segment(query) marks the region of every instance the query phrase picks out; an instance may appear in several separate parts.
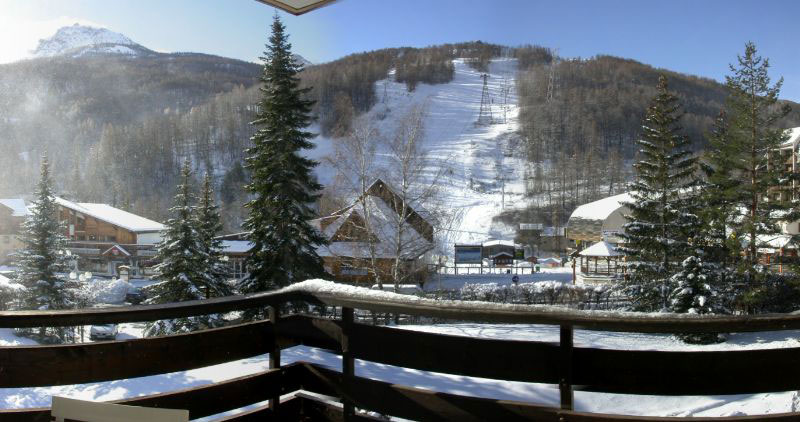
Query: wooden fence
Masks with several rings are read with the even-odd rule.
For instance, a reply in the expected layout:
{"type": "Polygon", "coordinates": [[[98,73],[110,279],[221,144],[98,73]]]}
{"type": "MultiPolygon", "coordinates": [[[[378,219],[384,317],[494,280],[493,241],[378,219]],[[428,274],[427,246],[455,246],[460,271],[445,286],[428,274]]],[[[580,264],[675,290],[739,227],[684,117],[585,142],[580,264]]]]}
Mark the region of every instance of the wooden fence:
{"type": "MultiPolygon", "coordinates": [[[[147,321],[268,306],[270,318],[264,321],[165,337],[71,345],[0,347],[0,388],[61,385],[107,381],[193,369],[269,353],[271,370],[218,383],[118,401],[135,405],[188,409],[192,418],[206,417],[268,400],[269,404],[218,420],[230,421],[271,420],[376,420],[355,410],[363,409],[412,420],[438,421],[517,420],[555,421],[669,421],[677,418],[608,415],[573,411],[573,391],[673,396],[765,393],[800,390],[800,348],[697,352],[607,350],[574,346],[573,329],[658,333],[683,332],[737,332],[800,329],[800,315],[719,316],[703,317],[598,313],[524,306],[478,309],[472,304],[372,300],[322,292],[276,292],[174,304],[66,311],[30,311],[0,312],[0,327],[31,327],[147,321]],[[410,387],[355,376],[355,359],[408,368],[465,376],[559,385],[560,406],[472,397],[410,387]],[[560,325],[560,343],[487,339],[436,334],[360,324],[354,320],[354,308],[463,321],[560,325]],[[321,348],[342,356],[341,371],[305,362],[280,366],[280,350],[300,344],[321,348]],[[341,307],[341,319],[326,319],[304,315],[280,315],[279,310],[284,303],[298,301],[341,307]]],[[[50,421],[49,409],[0,410],[1,421],[50,421]]],[[[800,413],[759,416],[692,419],[701,421],[798,420],[800,413]]]]}

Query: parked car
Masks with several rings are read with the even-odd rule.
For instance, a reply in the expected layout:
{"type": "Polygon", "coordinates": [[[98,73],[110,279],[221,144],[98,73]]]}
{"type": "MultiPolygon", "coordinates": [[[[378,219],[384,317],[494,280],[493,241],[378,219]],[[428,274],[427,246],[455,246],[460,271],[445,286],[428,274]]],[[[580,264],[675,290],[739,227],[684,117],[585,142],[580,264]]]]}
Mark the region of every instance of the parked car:
{"type": "Polygon", "coordinates": [[[118,332],[118,326],[115,324],[103,324],[101,325],[94,325],[90,327],[90,339],[93,340],[103,339],[112,340],[116,339],[118,332]]]}
{"type": "Polygon", "coordinates": [[[139,304],[146,299],[146,295],[142,289],[138,288],[132,288],[127,292],[125,297],[125,301],[134,305],[139,304]]]}

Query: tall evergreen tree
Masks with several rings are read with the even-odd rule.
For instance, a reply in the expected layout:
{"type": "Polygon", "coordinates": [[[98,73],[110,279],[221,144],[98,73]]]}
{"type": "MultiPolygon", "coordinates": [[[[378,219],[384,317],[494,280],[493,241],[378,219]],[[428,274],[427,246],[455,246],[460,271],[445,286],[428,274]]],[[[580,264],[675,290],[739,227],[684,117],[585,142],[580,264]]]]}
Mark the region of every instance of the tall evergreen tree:
{"type": "Polygon", "coordinates": [[[632,299],[633,307],[639,310],[656,310],[666,308],[668,295],[671,291],[669,279],[678,263],[693,252],[689,240],[697,230],[698,220],[695,212],[693,187],[697,184],[696,175],[696,160],[689,149],[690,140],[680,133],[681,106],[676,96],[669,92],[667,78],[662,75],[659,79],[656,95],[648,108],[642,129],[642,139],[636,141],[640,147],[641,160],[634,165],[637,179],[631,184],[633,201],[627,205],[632,210],[624,227],[625,251],[632,259],[630,279],[622,284],[623,291],[632,299]]]}
{"type": "MultiPolygon", "coordinates": [[[[180,183],[177,188],[174,205],[170,210],[172,217],[166,223],[167,228],[163,240],[159,243],[157,257],[161,263],[154,268],[159,282],[148,287],[149,298],[146,303],[153,304],[168,303],[202,299],[206,298],[206,290],[217,282],[206,270],[210,258],[203,241],[203,236],[197,216],[196,196],[191,187],[192,175],[190,163],[187,158],[182,167],[180,183]]],[[[206,315],[168,320],[148,324],[146,331],[148,336],[190,331],[201,328],[212,326],[212,318],[206,315]]]]}
{"type": "Polygon", "coordinates": [[[227,266],[223,260],[222,248],[222,240],[217,238],[222,229],[218,207],[215,201],[211,176],[207,173],[204,179],[197,212],[201,241],[208,257],[204,270],[207,275],[206,298],[228,295],[232,293],[230,286],[226,282],[230,273],[227,266]]]}
{"type": "Polygon", "coordinates": [[[757,251],[760,241],[765,236],[773,236],[780,233],[778,222],[789,209],[789,202],[780,197],[774,188],[788,183],[787,179],[781,177],[783,164],[775,156],[779,147],[787,139],[784,130],[776,127],[776,122],[790,112],[788,105],[776,107],[782,82],[782,78],[773,85],[768,74],[769,60],[757,55],[757,50],[753,42],[747,42],[743,56],[738,56],[738,66],[730,65],[731,75],[726,77],[726,84],[730,92],[727,104],[729,119],[727,142],[724,159],[730,162],[734,167],[731,173],[731,182],[736,184],[740,194],[734,200],[735,207],[745,211],[732,223],[733,233],[747,245],[747,274],[756,275],[757,251]]]}
{"type": "MultiPolygon", "coordinates": [[[[55,199],[47,156],[42,157],[40,178],[35,192],[36,198],[29,215],[22,226],[20,239],[24,246],[16,255],[17,281],[26,288],[22,303],[24,309],[41,310],[67,309],[71,305],[65,286],[65,279],[58,273],[63,273],[69,269],[67,265],[65,227],[58,220],[58,206],[55,199]]],[[[58,340],[64,342],[67,338],[69,330],[63,327],[47,328],[39,329],[39,335],[43,339],[53,336],[58,340]]]]}
{"type": "Polygon", "coordinates": [[[695,237],[695,243],[701,246],[705,252],[704,262],[717,264],[724,268],[735,266],[740,257],[741,247],[738,239],[729,237],[728,230],[735,222],[742,193],[739,189],[739,182],[734,175],[742,173],[735,160],[730,159],[733,153],[732,145],[729,141],[729,125],[726,113],[721,111],[714,123],[713,129],[707,136],[709,147],[700,164],[705,177],[700,196],[701,205],[699,215],[701,219],[701,230],[695,237]]]}
{"type": "Polygon", "coordinates": [[[311,171],[318,163],[301,156],[301,151],[315,147],[310,141],[315,135],[304,130],[309,124],[311,101],[304,100],[303,95],[309,92],[310,88],[300,89],[298,75],[300,66],[293,60],[285,28],[276,15],[272,25],[272,33],[263,59],[264,65],[261,91],[262,97],[258,104],[257,118],[253,123],[258,129],[252,139],[253,145],[247,152],[246,168],[251,172],[252,182],[246,187],[253,199],[245,205],[250,213],[243,227],[250,232],[253,248],[247,261],[248,276],[240,283],[240,290],[245,293],[274,289],[295,282],[324,275],[322,261],[316,252],[315,246],[327,242],[308,222],[315,216],[311,206],[318,197],[322,186],[315,181],[311,171]]]}

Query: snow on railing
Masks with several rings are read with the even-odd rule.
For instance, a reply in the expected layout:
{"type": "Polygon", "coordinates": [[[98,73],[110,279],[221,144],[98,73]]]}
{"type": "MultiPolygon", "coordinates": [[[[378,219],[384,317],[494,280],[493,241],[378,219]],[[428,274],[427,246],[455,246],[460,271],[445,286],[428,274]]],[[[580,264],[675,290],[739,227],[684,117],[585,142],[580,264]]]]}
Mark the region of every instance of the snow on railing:
{"type": "Polygon", "coordinates": [[[417,316],[425,316],[464,321],[562,325],[595,330],[637,332],[744,332],[800,329],[800,314],[725,315],[702,315],[594,310],[578,310],[565,307],[533,304],[495,303],[484,301],[443,300],[369,289],[322,280],[307,280],[276,291],[166,304],[51,311],[0,311],[0,328],[51,326],[68,326],[86,324],[150,321],[268,306],[276,306],[293,301],[302,301],[333,306],[417,316]]]}

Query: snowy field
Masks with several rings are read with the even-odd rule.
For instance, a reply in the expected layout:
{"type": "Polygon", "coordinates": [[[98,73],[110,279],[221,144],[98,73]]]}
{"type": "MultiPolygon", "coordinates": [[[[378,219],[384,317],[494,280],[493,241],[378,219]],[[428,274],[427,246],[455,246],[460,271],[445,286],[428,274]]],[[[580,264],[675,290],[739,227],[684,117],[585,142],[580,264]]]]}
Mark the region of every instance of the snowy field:
{"type": "MultiPolygon", "coordinates": [[[[117,381],[68,386],[0,389],[0,406],[7,408],[48,407],[52,394],[101,401],[151,394],[212,383],[262,371],[268,369],[268,355],[256,357],[189,371],[117,381]]],[[[575,392],[575,410],[608,413],[666,416],[723,416],[788,412],[796,409],[792,405],[798,401],[796,392],[718,396],[658,397],[575,392]]],[[[356,360],[356,375],[384,381],[456,394],[522,401],[559,406],[559,392],[555,385],[502,381],[427,372],[356,360]]],[[[613,349],[694,351],[703,350],[738,350],[766,348],[800,347],[800,332],[792,331],[732,334],[726,343],[706,346],[687,345],[668,335],[636,334],[575,330],[575,346],[613,349]]],[[[402,325],[399,329],[431,332],[479,338],[526,340],[557,342],[559,335],[558,327],[536,325],[477,324],[402,325]]],[[[341,357],[321,350],[298,345],[282,352],[282,364],[300,361],[313,362],[337,370],[341,369],[341,357]]],[[[17,337],[8,329],[0,329],[0,345],[5,346],[35,344],[31,340],[17,337]]],[[[123,324],[119,339],[140,338],[143,324],[123,324]]]]}

